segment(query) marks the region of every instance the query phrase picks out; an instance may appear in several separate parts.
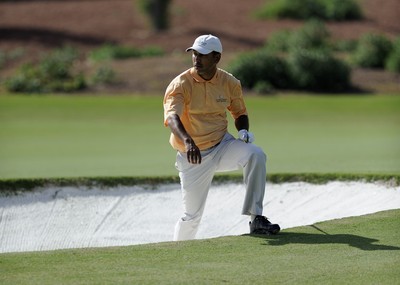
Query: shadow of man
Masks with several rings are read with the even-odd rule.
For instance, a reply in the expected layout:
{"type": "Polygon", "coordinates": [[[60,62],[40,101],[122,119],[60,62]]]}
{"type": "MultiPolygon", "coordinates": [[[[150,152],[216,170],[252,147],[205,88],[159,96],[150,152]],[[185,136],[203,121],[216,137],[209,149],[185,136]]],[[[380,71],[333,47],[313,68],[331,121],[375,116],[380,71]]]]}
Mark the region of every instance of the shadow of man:
{"type": "Polygon", "coordinates": [[[352,247],[367,251],[382,250],[400,250],[400,247],[392,246],[388,245],[374,244],[380,240],[376,239],[350,234],[329,234],[320,229],[314,225],[310,226],[316,229],[322,233],[299,233],[282,231],[280,234],[276,235],[267,236],[263,235],[249,235],[256,238],[264,238],[266,242],[266,245],[277,246],[292,244],[346,244],[352,247]]]}

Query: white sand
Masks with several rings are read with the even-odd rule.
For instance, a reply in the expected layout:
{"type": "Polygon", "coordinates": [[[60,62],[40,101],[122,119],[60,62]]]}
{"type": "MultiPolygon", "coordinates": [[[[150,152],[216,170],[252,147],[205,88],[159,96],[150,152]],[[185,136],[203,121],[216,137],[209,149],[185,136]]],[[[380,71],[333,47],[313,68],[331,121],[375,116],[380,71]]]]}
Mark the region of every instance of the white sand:
{"type": "MultiPolygon", "coordinates": [[[[181,196],[178,184],[159,187],[154,190],[137,187],[118,187],[110,189],[76,188],[69,187],[45,189],[16,196],[0,197],[0,253],[93,247],[118,246],[171,241],[175,223],[181,215],[181,196]]],[[[268,184],[264,203],[265,214],[272,222],[279,223],[284,228],[307,225],[322,221],[377,212],[385,210],[400,208],[400,188],[377,183],[345,182],[334,182],[322,185],[316,185],[304,183],[268,184]]],[[[248,217],[240,215],[244,193],[242,185],[236,184],[222,184],[211,188],[198,238],[209,238],[230,235],[240,235],[248,232],[248,217]]]]}

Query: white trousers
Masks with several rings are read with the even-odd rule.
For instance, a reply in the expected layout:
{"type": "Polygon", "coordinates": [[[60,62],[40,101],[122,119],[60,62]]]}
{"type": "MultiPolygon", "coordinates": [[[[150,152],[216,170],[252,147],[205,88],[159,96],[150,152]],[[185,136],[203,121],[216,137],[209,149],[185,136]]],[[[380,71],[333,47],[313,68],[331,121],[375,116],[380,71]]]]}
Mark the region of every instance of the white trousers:
{"type": "Polygon", "coordinates": [[[174,241],[194,239],[196,235],[203,213],[210,186],[215,173],[220,172],[237,170],[243,168],[243,179],[246,191],[242,211],[242,215],[261,215],[263,210],[263,203],[266,180],[266,156],[262,149],[255,145],[246,143],[235,138],[227,132],[220,144],[212,148],[201,152],[202,160],[201,164],[190,164],[187,160],[186,153],[177,152],[176,166],[179,172],[182,193],[184,213],[175,226],[174,241]]]}

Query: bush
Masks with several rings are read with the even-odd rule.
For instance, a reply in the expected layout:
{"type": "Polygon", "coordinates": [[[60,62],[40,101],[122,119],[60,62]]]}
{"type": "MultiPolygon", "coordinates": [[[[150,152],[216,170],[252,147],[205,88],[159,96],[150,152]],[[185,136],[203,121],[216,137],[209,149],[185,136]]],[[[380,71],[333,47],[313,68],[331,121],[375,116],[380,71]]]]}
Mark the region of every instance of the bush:
{"type": "Polygon", "coordinates": [[[162,48],[155,46],[149,46],[140,50],[140,55],[141,57],[145,57],[160,56],[164,54],[164,52],[162,48]]]}
{"type": "Polygon", "coordinates": [[[39,73],[38,75],[38,69],[36,69],[30,64],[26,64],[21,67],[19,72],[14,76],[10,78],[5,81],[5,85],[8,91],[16,92],[38,93],[42,91],[42,86],[39,73]]]}
{"type": "Polygon", "coordinates": [[[298,31],[292,34],[289,40],[289,49],[296,49],[303,48],[301,49],[322,48],[328,48],[328,41],[330,36],[329,32],[323,22],[316,20],[310,20],[298,31]]]}
{"type": "Polygon", "coordinates": [[[36,65],[30,64],[24,64],[16,75],[6,80],[5,84],[8,91],[15,92],[40,93],[51,92],[70,92],[80,90],[86,87],[86,83],[82,74],[73,75],[72,70],[74,62],[78,57],[78,52],[74,49],[68,47],[57,50],[44,57],[40,63],[36,65]]]}
{"type": "Polygon", "coordinates": [[[56,50],[54,52],[43,58],[41,62],[38,67],[38,72],[44,77],[43,79],[47,81],[57,79],[66,79],[71,77],[71,69],[75,60],[77,60],[79,56],[77,51],[75,49],[68,47],[62,49],[56,50]]]}
{"type": "Polygon", "coordinates": [[[307,22],[302,28],[297,31],[293,31],[284,30],[273,34],[267,42],[263,50],[251,53],[244,54],[237,58],[231,65],[231,72],[241,80],[243,86],[254,90],[259,93],[269,93],[275,89],[293,89],[326,92],[339,92],[347,90],[351,86],[350,79],[351,68],[342,61],[334,57],[332,53],[334,45],[330,43],[330,35],[324,23],[315,19],[307,22]],[[280,56],[276,56],[276,52],[280,52],[280,56]]]}
{"type": "Polygon", "coordinates": [[[358,41],[353,39],[351,40],[337,40],[337,41],[333,43],[333,50],[341,52],[344,52],[351,53],[355,51],[357,47],[358,41]]]}
{"type": "Polygon", "coordinates": [[[137,58],[138,57],[155,56],[162,55],[164,51],[160,48],[156,47],[149,47],[141,49],[133,47],[127,46],[123,46],[111,44],[106,44],[101,47],[94,50],[88,56],[93,60],[97,61],[117,59],[137,58]]]}
{"type": "Polygon", "coordinates": [[[287,52],[294,49],[303,48],[303,49],[318,48],[331,49],[330,44],[330,34],[324,23],[318,20],[313,19],[308,21],[299,29],[295,31],[291,31],[285,30],[279,31],[272,34],[266,43],[266,48],[271,51],[287,52]]]}
{"type": "Polygon", "coordinates": [[[362,13],[360,8],[356,1],[352,0],[276,0],[274,1],[269,1],[260,9],[256,12],[256,16],[260,18],[280,18],[303,19],[316,18],[324,20],[332,20],[337,21],[362,19],[362,13]]]}
{"type": "Polygon", "coordinates": [[[350,87],[350,68],[343,62],[333,57],[330,53],[325,50],[317,49],[311,50],[299,49],[294,51],[289,55],[288,62],[293,83],[296,88],[306,90],[324,92],[338,92],[343,91],[350,87]]]}
{"type": "Polygon", "coordinates": [[[137,49],[133,47],[119,46],[111,44],[107,44],[90,52],[89,57],[93,60],[98,61],[116,59],[123,59],[133,57],[139,57],[140,53],[141,52],[137,49]]]}
{"type": "Polygon", "coordinates": [[[0,71],[4,65],[6,61],[6,53],[0,50],[0,71]]]}
{"type": "Polygon", "coordinates": [[[279,19],[283,18],[300,19],[306,19],[312,17],[320,17],[323,13],[323,6],[320,5],[319,1],[311,0],[277,0],[273,1],[270,1],[255,13],[260,18],[267,18],[279,19]]]}
{"type": "Polygon", "coordinates": [[[330,20],[338,21],[349,20],[357,20],[363,17],[361,9],[357,2],[352,0],[322,0],[325,8],[325,19],[330,20]]]}
{"type": "Polygon", "coordinates": [[[352,59],[357,66],[369,68],[383,68],[386,60],[392,49],[392,44],[390,40],[385,36],[381,34],[375,34],[369,33],[362,36],[358,44],[356,49],[353,54],[352,59]]]}
{"type": "Polygon", "coordinates": [[[7,52],[0,50],[0,70],[9,62],[17,59],[23,56],[24,52],[24,49],[22,48],[17,48],[7,52]]]}
{"type": "Polygon", "coordinates": [[[274,32],[270,35],[265,45],[268,49],[269,51],[276,52],[278,51],[283,52],[287,52],[289,49],[289,38],[291,37],[292,33],[291,31],[287,30],[279,30],[281,31],[274,32]]]}
{"type": "Polygon", "coordinates": [[[288,88],[290,85],[287,66],[283,59],[264,50],[254,52],[241,54],[236,60],[234,60],[231,64],[228,69],[240,80],[243,87],[251,89],[257,84],[261,82],[265,82],[276,88],[288,88]]]}
{"type": "Polygon", "coordinates": [[[389,55],[385,63],[385,69],[386,69],[392,72],[399,73],[400,73],[400,37],[399,37],[394,41],[392,51],[389,55]]]}
{"type": "Polygon", "coordinates": [[[116,78],[116,74],[114,70],[111,67],[107,66],[102,66],[98,68],[92,78],[92,82],[96,85],[97,84],[110,84],[115,83],[116,78]]]}
{"type": "Polygon", "coordinates": [[[260,81],[258,82],[257,82],[253,89],[256,93],[263,94],[269,94],[273,92],[274,90],[273,86],[268,82],[266,81],[260,81]]]}

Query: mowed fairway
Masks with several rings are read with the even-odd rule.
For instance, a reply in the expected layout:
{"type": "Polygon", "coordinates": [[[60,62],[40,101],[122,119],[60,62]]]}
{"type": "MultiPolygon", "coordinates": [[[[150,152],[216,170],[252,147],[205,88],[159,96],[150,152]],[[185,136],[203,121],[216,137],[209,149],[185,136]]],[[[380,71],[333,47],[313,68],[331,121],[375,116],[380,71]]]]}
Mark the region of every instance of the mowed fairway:
{"type": "MultiPolygon", "coordinates": [[[[2,95],[0,101],[0,178],[72,177],[93,176],[152,176],[177,175],[174,167],[175,153],[168,144],[169,130],[163,126],[162,96],[86,96],[82,95],[66,96],[10,96],[2,95]]],[[[270,97],[246,97],[250,118],[251,131],[255,134],[257,144],[263,147],[269,158],[267,167],[269,173],[331,172],[348,173],[400,173],[400,97],[379,95],[375,96],[339,96],[286,95],[270,97]]],[[[230,130],[236,134],[231,123],[230,130]]]]}

